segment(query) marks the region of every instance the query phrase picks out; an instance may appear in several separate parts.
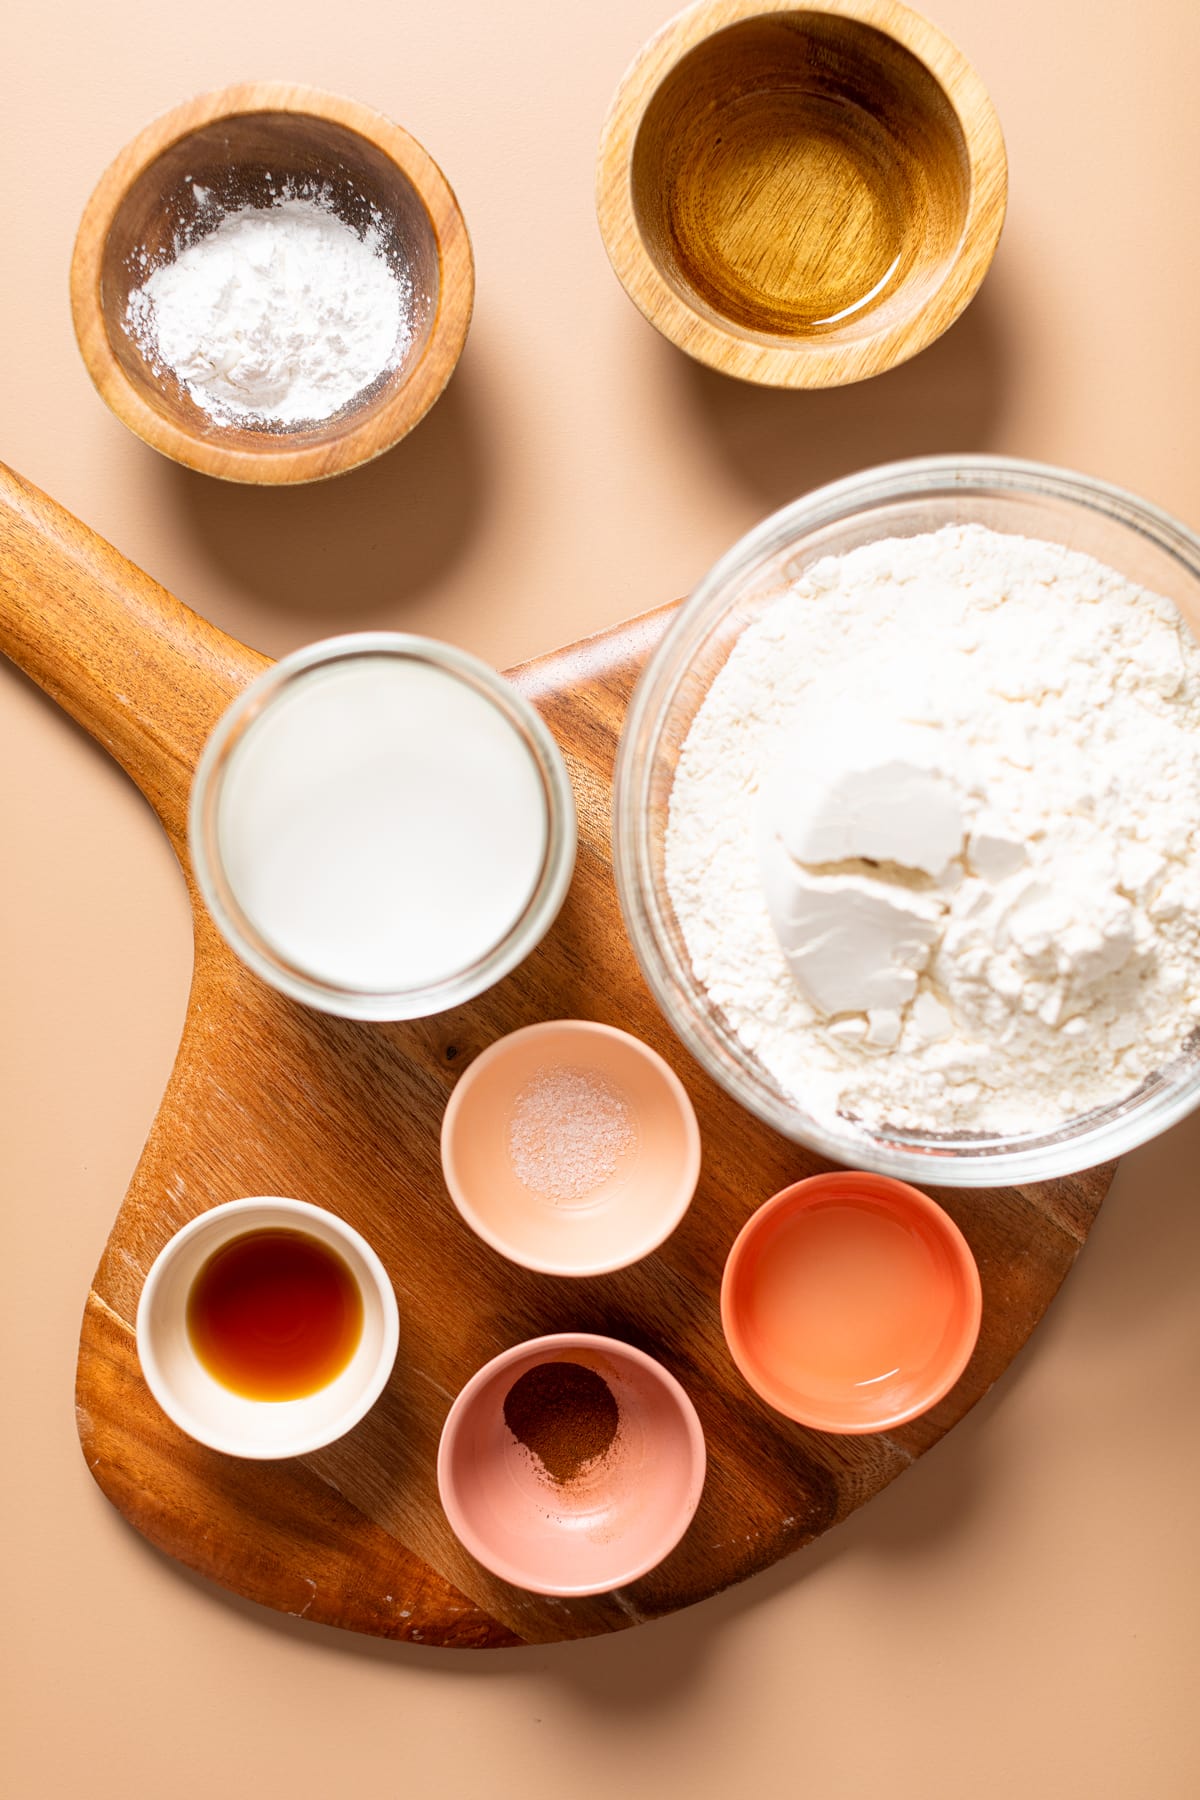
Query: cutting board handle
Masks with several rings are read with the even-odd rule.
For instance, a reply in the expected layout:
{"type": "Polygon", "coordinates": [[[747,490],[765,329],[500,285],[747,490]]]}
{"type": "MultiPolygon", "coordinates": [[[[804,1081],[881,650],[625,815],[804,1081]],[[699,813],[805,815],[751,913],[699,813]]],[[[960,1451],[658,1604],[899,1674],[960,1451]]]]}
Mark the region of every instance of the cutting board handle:
{"type": "Polygon", "coordinates": [[[218,717],[247,682],[268,665],[268,659],[212,627],[37,488],[0,463],[0,649],[104,746],[144,793],[182,856],[185,844],[188,791],[194,766],[218,717]]]}

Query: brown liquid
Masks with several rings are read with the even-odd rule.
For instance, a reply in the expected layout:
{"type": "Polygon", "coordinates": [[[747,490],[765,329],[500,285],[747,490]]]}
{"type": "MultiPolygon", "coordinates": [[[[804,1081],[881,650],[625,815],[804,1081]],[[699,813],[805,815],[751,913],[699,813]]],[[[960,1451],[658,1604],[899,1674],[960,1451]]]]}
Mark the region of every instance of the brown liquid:
{"type": "Polygon", "coordinates": [[[795,334],[832,328],[887,299],[906,276],[912,257],[910,213],[915,209],[908,172],[886,132],[866,112],[850,120],[846,104],[807,92],[753,94],[722,110],[720,130],[700,143],[670,196],[668,218],[681,272],[727,317],[753,330],[795,334]]]}
{"type": "Polygon", "coordinates": [[[694,307],[757,337],[866,336],[898,315],[900,289],[920,295],[956,255],[969,200],[962,124],[929,70],[908,50],[856,19],[802,12],[741,19],[694,47],[664,79],[648,105],[634,142],[631,174],[638,227],[670,285],[694,307]]]}
{"type": "Polygon", "coordinates": [[[281,1401],[307,1396],[331,1382],[349,1363],[361,1336],[363,1308],[358,1286],[343,1259],[315,1238],[290,1229],[272,1228],[247,1232],[216,1251],[202,1267],[192,1286],[187,1307],[188,1333],[198,1358],[213,1377],[238,1394],[256,1400],[281,1401]]]}

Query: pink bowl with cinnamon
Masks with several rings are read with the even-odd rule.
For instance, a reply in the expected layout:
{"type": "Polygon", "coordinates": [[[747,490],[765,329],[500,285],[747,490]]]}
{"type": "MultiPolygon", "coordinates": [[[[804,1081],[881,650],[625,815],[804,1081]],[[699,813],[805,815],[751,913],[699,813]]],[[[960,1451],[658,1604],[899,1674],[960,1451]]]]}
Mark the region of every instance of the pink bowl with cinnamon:
{"type": "Polygon", "coordinates": [[[437,1469],[441,1503],[460,1542],[489,1571],[522,1588],[553,1596],[584,1596],[623,1587],[654,1568],[681,1540],[698,1506],[707,1468],[704,1436],[695,1408],[678,1381],[650,1356],[619,1341],[596,1335],[567,1333],[534,1339],[503,1352],[474,1374],[455,1400],[442,1430],[437,1469]]]}

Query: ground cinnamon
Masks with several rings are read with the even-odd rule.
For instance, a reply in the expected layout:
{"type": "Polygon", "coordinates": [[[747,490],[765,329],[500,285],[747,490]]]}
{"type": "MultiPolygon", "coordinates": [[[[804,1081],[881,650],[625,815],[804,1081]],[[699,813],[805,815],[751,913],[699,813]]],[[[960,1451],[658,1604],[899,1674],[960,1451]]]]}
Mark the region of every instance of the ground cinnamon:
{"type": "Polygon", "coordinates": [[[511,1433],[540,1461],[552,1479],[561,1486],[571,1481],[590,1463],[610,1449],[619,1425],[619,1408],[610,1388],[595,1370],[576,1362],[554,1362],[537,1365],[518,1378],[504,1399],[504,1419],[511,1433]]]}

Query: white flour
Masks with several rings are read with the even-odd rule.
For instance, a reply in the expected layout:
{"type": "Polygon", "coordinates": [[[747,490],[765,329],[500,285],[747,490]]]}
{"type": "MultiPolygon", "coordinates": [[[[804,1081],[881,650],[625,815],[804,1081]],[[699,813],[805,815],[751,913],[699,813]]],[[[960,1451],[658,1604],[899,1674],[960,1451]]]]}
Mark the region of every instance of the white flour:
{"type": "Polygon", "coordinates": [[[1200,649],[1172,605],[1084,555],[972,525],[873,544],[815,565],[740,637],[691,726],[673,786],[666,849],[667,882],[696,975],[739,1036],[780,1083],[814,1112],[839,1112],[873,1127],[980,1134],[1040,1131],[1127,1094],[1176,1055],[1200,1022],[1200,649]],[[853,765],[856,733],[905,746],[888,767],[909,782],[871,812],[853,765]],[[773,898],[811,934],[789,965],[767,909],[762,871],[785,854],[776,833],[780,806],[792,809],[792,853],[773,898]],[[897,829],[914,848],[905,867],[883,840],[897,829]],[[938,871],[948,824],[957,816],[955,855],[938,871]],[[849,804],[855,823],[846,841],[837,810],[849,804]],[[928,806],[933,781],[943,783],[936,821],[928,806]],[[885,847],[855,849],[875,832],[885,847]]]}
{"type": "Polygon", "coordinates": [[[400,359],[411,334],[411,281],[390,266],[376,227],[361,237],[318,197],[284,197],[272,206],[239,208],[157,270],[130,297],[126,314],[130,329],[152,362],[169,365],[197,405],[217,420],[289,425],[329,418],[400,359]]]}

